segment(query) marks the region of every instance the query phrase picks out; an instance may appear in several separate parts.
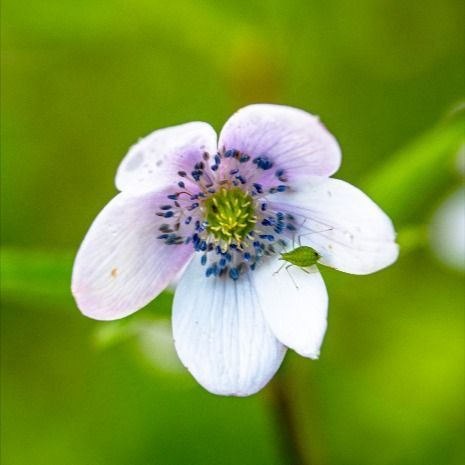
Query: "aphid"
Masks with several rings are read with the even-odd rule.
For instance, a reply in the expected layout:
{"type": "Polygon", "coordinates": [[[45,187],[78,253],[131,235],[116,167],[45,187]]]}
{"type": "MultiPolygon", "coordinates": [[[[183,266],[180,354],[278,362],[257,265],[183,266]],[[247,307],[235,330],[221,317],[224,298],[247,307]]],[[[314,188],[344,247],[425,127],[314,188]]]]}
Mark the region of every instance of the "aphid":
{"type": "Polygon", "coordinates": [[[318,262],[322,256],[314,249],[309,246],[301,245],[301,237],[309,234],[320,233],[332,230],[332,228],[321,231],[311,231],[310,233],[298,236],[298,247],[295,248],[293,243],[293,249],[287,252],[280,252],[279,260],[285,261],[274,274],[279,273],[284,266],[295,285],[297,289],[298,287],[288,269],[293,266],[297,266],[303,271],[309,274],[312,272],[307,269],[309,268],[318,263],[318,262]]]}
{"type": "Polygon", "coordinates": [[[301,245],[288,252],[281,253],[279,259],[289,263],[288,267],[293,266],[297,266],[303,269],[310,267],[318,262],[321,257],[321,255],[314,249],[311,247],[301,245]]]}

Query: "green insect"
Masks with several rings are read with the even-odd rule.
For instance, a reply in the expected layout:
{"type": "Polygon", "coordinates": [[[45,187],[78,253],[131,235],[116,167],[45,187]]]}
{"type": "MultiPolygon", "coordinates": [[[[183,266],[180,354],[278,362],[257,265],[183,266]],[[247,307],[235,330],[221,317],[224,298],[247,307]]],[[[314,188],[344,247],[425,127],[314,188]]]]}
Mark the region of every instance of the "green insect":
{"type": "Polygon", "coordinates": [[[321,257],[321,255],[314,249],[312,247],[300,245],[296,248],[288,252],[281,253],[279,259],[289,263],[288,267],[293,266],[297,266],[303,269],[310,267],[316,264],[321,257]]]}
{"type": "Polygon", "coordinates": [[[281,271],[284,266],[296,289],[300,289],[289,270],[292,266],[296,266],[306,273],[309,274],[313,273],[307,269],[309,268],[317,263],[321,256],[316,250],[308,246],[299,245],[299,246],[288,252],[281,253],[279,259],[284,262],[274,274],[275,275],[281,271]]]}
{"type": "Polygon", "coordinates": [[[309,246],[301,245],[301,237],[306,235],[324,232],[332,230],[331,228],[321,231],[312,231],[308,234],[300,235],[298,238],[298,247],[294,247],[294,239],[293,242],[293,249],[287,252],[281,252],[279,259],[284,262],[274,274],[279,273],[284,267],[293,281],[296,287],[298,287],[289,271],[292,266],[296,266],[308,274],[312,274],[308,269],[319,262],[322,257],[316,250],[309,246]]]}

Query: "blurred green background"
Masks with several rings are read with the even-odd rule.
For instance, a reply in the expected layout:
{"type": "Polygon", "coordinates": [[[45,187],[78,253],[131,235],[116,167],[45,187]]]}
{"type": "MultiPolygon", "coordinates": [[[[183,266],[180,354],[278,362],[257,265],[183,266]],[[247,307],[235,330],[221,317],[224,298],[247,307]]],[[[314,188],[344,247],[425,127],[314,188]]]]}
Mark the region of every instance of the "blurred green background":
{"type": "Polygon", "coordinates": [[[455,168],[456,151],[463,140],[463,115],[450,116],[450,111],[464,96],[465,6],[461,0],[409,2],[401,0],[252,1],[112,1],[4,0],[2,7],[2,367],[2,423],[1,457],[3,465],[99,465],[206,464],[283,465],[291,463],[282,445],[285,434],[282,421],[276,416],[273,386],[248,399],[220,398],[203,391],[177,363],[169,334],[170,294],[165,294],[147,308],[122,322],[104,323],[83,318],[68,293],[73,256],[93,218],[115,193],[113,178],[117,166],[131,144],[154,129],[193,120],[209,121],[217,130],[234,111],[245,104],[264,101],[288,104],[318,114],[340,141],[345,159],[337,176],[364,188],[393,217],[403,249],[395,266],[371,276],[359,277],[323,270],[330,296],[329,328],[319,361],[310,361],[289,353],[280,373],[303,454],[311,465],[464,464],[464,276],[433,257],[428,244],[428,224],[440,204],[464,181],[455,168]]]}

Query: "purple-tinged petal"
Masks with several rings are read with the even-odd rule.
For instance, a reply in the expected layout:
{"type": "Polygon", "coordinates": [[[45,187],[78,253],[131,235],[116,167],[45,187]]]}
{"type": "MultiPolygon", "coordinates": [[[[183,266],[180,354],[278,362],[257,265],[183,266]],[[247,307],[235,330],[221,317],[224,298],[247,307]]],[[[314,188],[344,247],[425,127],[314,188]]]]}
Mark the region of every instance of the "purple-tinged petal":
{"type": "Polygon", "coordinates": [[[258,157],[264,160],[262,165],[265,169],[259,179],[264,182],[279,170],[284,171],[282,176],[290,182],[304,180],[309,176],[329,176],[336,172],[340,165],[341,159],[341,151],[336,140],[321,123],[317,117],[298,109],[285,106],[266,104],[257,104],[242,108],[227,121],[220,134],[219,143],[219,149],[235,149],[245,153],[256,159],[258,157]]]}
{"type": "Polygon", "coordinates": [[[276,337],[285,345],[303,356],[315,359],[319,357],[319,352],[327,326],[327,319],[328,297],[324,282],[316,266],[311,267],[307,272],[296,266],[291,266],[287,269],[280,269],[281,265],[288,266],[276,256],[268,262],[261,264],[253,274],[253,278],[259,300],[265,314],[265,318],[276,337]]]}
{"type": "Polygon", "coordinates": [[[274,336],[264,318],[263,311],[250,275],[244,275],[238,280],[205,277],[205,269],[195,257],[184,274],[176,290],[173,308],[173,329],[176,349],[181,360],[200,384],[211,393],[225,395],[246,396],[255,393],[268,383],[279,367],[285,354],[285,349],[274,336]]]}
{"type": "Polygon", "coordinates": [[[109,320],[121,318],[136,311],[151,301],[166,287],[192,256],[193,250],[191,245],[166,245],[163,240],[157,238],[161,234],[158,228],[164,219],[156,215],[159,206],[166,198],[166,193],[147,193],[136,196],[120,193],[106,205],[94,221],[81,245],[74,264],[72,280],[72,290],[78,306],[82,313],[94,319],[109,320]]]}
{"type": "Polygon", "coordinates": [[[205,151],[212,157],[216,152],[217,148],[216,144],[217,138],[215,131],[209,124],[202,122],[194,122],[158,130],[143,138],[133,145],[119,166],[115,180],[116,186],[120,191],[126,191],[135,193],[159,190],[170,185],[175,185],[179,178],[178,171],[191,171],[196,162],[201,161],[205,151]]]}
{"type": "Polygon", "coordinates": [[[369,274],[391,265],[398,258],[398,246],[395,242],[395,231],[389,218],[370,198],[357,188],[341,180],[316,178],[309,183],[296,191],[274,196],[269,206],[292,214],[301,226],[300,231],[296,233],[302,244],[312,247],[322,255],[320,263],[347,273],[358,274],[369,274]]]}

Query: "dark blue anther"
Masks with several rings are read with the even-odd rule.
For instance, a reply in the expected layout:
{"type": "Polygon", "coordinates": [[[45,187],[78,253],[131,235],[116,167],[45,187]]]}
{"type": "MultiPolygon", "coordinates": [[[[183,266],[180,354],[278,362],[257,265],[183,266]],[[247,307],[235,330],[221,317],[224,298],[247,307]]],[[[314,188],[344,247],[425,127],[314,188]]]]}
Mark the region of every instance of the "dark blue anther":
{"type": "Polygon", "coordinates": [[[234,157],[238,154],[237,150],[227,150],[224,155],[225,158],[229,158],[234,157]]]}
{"type": "Polygon", "coordinates": [[[246,154],[241,154],[239,159],[240,163],[244,163],[250,160],[250,156],[246,154]]]}
{"type": "Polygon", "coordinates": [[[245,178],[241,175],[237,175],[236,178],[237,179],[242,183],[240,184],[245,184],[246,182],[245,178]]]}
{"type": "Polygon", "coordinates": [[[230,278],[234,280],[237,280],[239,277],[239,270],[238,272],[237,268],[231,268],[229,274],[230,278]]]}
{"type": "Polygon", "coordinates": [[[284,214],[281,212],[277,212],[276,217],[277,215],[278,220],[282,220],[284,218],[284,214]]]}
{"type": "Polygon", "coordinates": [[[216,165],[220,165],[221,161],[221,159],[219,155],[220,154],[216,154],[214,157],[214,158],[216,165]]]}
{"type": "Polygon", "coordinates": [[[250,253],[249,252],[245,252],[243,256],[244,260],[249,261],[251,257],[250,253]]]}
{"type": "Polygon", "coordinates": [[[253,186],[259,194],[263,193],[263,189],[261,184],[255,183],[253,183],[253,186]]]}
{"type": "Polygon", "coordinates": [[[208,188],[208,192],[211,194],[214,194],[216,192],[215,188],[211,188],[209,190],[208,188]]]}
{"type": "Polygon", "coordinates": [[[203,175],[203,171],[201,170],[193,170],[191,173],[191,174],[194,179],[194,180],[199,181],[201,176],[203,175]]]}
{"type": "Polygon", "coordinates": [[[202,240],[200,244],[200,250],[202,251],[206,251],[207,247],[207,244],[205,240],[202,240]]]}
{"type": "Polygon", "coordinates": [[[171,194],[166,196],[168,197],[167,198],[171,200],[177,200],[178,198],[178,194],[171,194]]]}
{"type": "Polygon", "coordinates": [[[229,174],[231,175],[235,175],[235,174],[239,173],[239,169],[237,168],[230,170],[229,174]]]}
{"type": "Polygon", "coordinates": [[[203,162],[201,161],[199,162],[198,162],[194,165],[194,169],[197,170],[203,170],[205,166],[203,162]]]}
{"type": "Polygon", "coordinates": [[[192,216],[189,216],[189,218],[188,216],[184,222],[186,225],[190,224],[190,223],[192,220],[192,216]]]}
{"type": "Polygon", "coordinates": [[[287,186],[285,185],[281,185],[277,186],[277,191],[279,192],[283,192],[287,190],[287,186]]]}
{"type": "Polygon", "coordinates": [[[258,241],[254,241],[253,243],[253,247],[256,249],[260,249],[261,245],[262,244],[258,241]]]}
{"type": "Polygon", "coordinates": [[[213,165],[210,167],[212,171],[217,171],[218,169],[218,165],[213,165]]]}
{"type": "Polygon", "coordinates": [[[184,171],[178,171],[178,175],[182,177],[186,177],[187,175],[188,174],[184,171]]]}
{"type": "Polygon", "coordinates": [[[181,181],[179,183],[178,181],[178,186],[181,188],[185,188],[185,183],[181,181]]]}
{"type": "Polygon", "coordinates": [[[293,224],[289,223],[286,226],[286,228],[290,231],[296,231],[296,227],[293,224]]]}
{"type": "Polygon", "coordinates": [[[275,172],[275,176],[278,178],[280,177],[284,174],[284,170],[283,169],[279,169],[275,172]]]}
{"type": "Polygon", "coordinates": [[[232,260],[232,255],[230,253],[226,253],[225,257],[228,262],[231,262],[232,260]]]}
{"type": "Polygon", "coordinates": [[[204,254],[201,258],[201,265],[204,266],[206,264],[207,260],[207,256],[205,255],[204,254]]]}
{"type": "Polygon", "coordinates": [[[226,257],[225,259],[224,257],[220,259],[219,264],[220,268],[224,268],[226,266],[227,262],[226,257]]]}
{"type": "Polygon", "coordinates": [[[163,234],[159,236],[158,235],[157,239],[167,239],[169,236],[169,234],[163,234]]]}
{"type": "Polygon", "coordinates": [[[273,164],[267,157],[261,156],[263,157],[257,157],[253,159],[253,163],[257,165],[257,167],[263,170],[267,170],[272,168],[273,164]]]}
{"type": "Polygon", "coordinates": [[[267,204],[266,203],[262,203],[261,205],[261,209],[262,211],[266,211],[267,207],[267,204]]]}
{"type": "Polygon", "coordinates": [[[172,205],[164,205],[159,208],[162,210],[168,210],[172,209],[172,205]]]}
{"type": "Polygon", "coordinates": [[[169,218],[174,216],[174,212],[172,211],[166,211],[163,216],[166,218],[169,218]]]}

